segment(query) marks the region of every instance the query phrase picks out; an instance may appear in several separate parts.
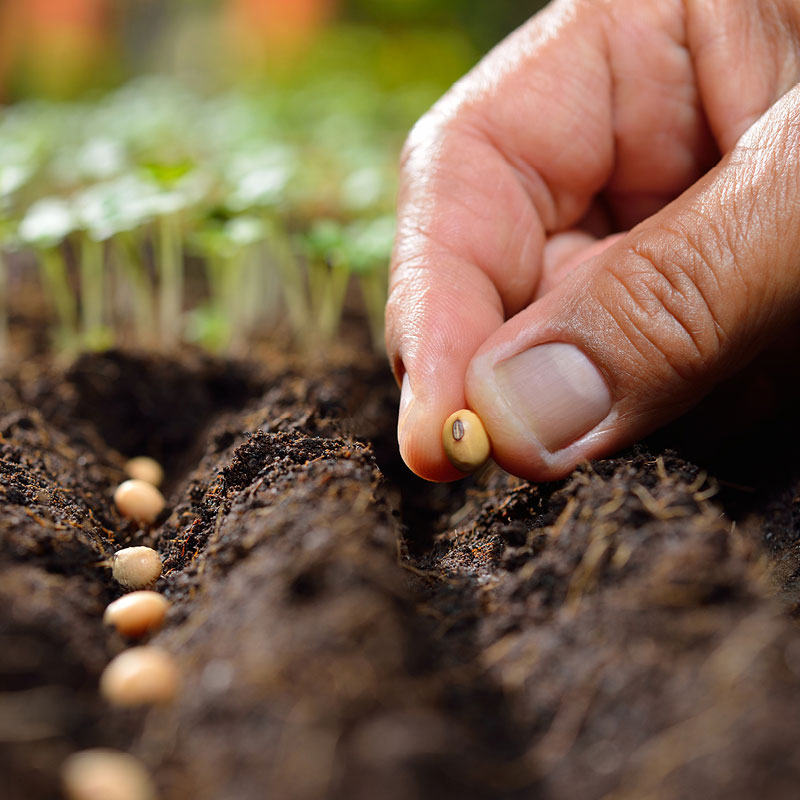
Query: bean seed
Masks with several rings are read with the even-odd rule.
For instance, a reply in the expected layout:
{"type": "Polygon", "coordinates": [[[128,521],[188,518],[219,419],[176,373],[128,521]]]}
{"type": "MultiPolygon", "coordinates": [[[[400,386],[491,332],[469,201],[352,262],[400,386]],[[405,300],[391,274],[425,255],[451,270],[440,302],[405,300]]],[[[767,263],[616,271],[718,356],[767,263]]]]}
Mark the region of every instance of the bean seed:
{"type": "Polygon", "coordinates": [[[475,413],[467,409],[462,409],[449,416],[445,422],[442,433],[442,441],[445,452],[451,463],[462,472],[468,473],[477,470],[489,457],[491,448],[488,436],[481,421],[475,413]]]}
{"type": "Polygon", "coordinates": [[[113,555],[111,564],[113,577],[124,587],[130,589],[143,589],[152,585],[161,574],[162,567],[161,558],[156,551],[148,547],[139,546],[120,549],[113,555]]]}
{"type": "Polygon", "coordinates": [[[160,486],[163,481],[164,473],[160,464],[155,460],[147,456],[137,456],[127,461],[125,465],[125,471],[131,479],[142,480],[156,487],[160,486]]]}
{"type": "Polygon", "coordinates": [[[156,800],[156,790],[148,773],[138,759],[126,753],[104,749],[93,749],[72,754],[64,762],[61,769],[62,783],[67,800],[156,800]]]}
{"type": "Polygon", "coordinates": [[[179,673],[172,657],[165,651],[153,646],[142,646],[128,649],[116,656],[107,666],[101,676],[100,689],[104,697],[113,705],[127,707],[159,703],[166,703],[172,700],[176,694],[179,686],[179,673]]]}
{"type": "Polygon", "coordinates": [[[106,609],[103,618],[104,623],[112,625],[122,634],[129,637],[140,637],[151,631],[156,630],[162,626],[169,604],[168,600],[161,594],[151,591],[135,591],[120,598],[111,603],[106,609]]]}
{"type": "Polygon", "coordinates": [[[119,485],[114,494],[114,501],[120,513],[124,516],[141,523],[150,524],[154,522],[165,506],[165,500],[160,491],[152,484],[140,479],[130,479],[119,485]]]}

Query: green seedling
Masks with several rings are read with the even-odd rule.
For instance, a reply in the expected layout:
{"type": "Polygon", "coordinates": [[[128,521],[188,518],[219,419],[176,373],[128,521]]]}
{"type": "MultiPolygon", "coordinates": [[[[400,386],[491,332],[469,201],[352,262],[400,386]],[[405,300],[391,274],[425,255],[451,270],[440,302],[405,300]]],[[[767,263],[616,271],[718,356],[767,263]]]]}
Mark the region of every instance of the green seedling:
{"type": "Polygon", "coordinates": [[[209,301],[189,314],[189,338],[217,351],[241,346],[257,315],[262,298],[259,285],[252,285],[249,264],[253,261],[251,249],[263,240],[264,230],[260,220],[252,217],[242,217],[227,221],[207,220],[201,229],[192,233],[188,239],[191,250],[204,258],[209,289],[209,301]]]}
{"type": "Polygon", "coordinates": [[[9,341],[10,337],[9,330],[10,315],[9,310],[9,280],[8,267],[4,250],[0,246],[0,366],[7,360],[9,352],[9,341]]]}
{"type": "Polygon", "coordinates": [[[302,240],[307,258],[308,280],[312,324],[318,340],[327,341],[332,339],[339,325],[346,292],[350,277],[350,268],[343,225],[333,220],[328,219],[315,222],[302,240]]]}
{"type": "Polygon", "coordinates": [[[348,245],[351,267],[359,282],[370,327],[373,345],[377,351],[384,350],[384,310],[388,288],[388,265],[392,250],[395,233],[395,223],[393,215],[385,215],[372,220],[354,222],[348,229],[348,245]]]}
{"type": "Polygon", "coordinates": [[[181,333],[181,322],[183,311],[183,253],[180,226],[180,217],[177,211],[161,215],[157,221],[157,268],[159,275],[159,328],[162,345],[168,349],[177,346],[181,333]]]}
{"type": "MultiPolygon", "coordinates": [[[[10,285],[7,252],[14,236],[14,224],[11,210],[14,197],[29,179],[32,171],[31,167],[24,162],[18,163],[1,163],[0,168],[0,364],[7,359],[9,351],[9,332],[10,310],[9,295],[10,285]]],[[[7,150],[2,154],[5,159],[25,158],[25,154],[16,149],[12,148],[10,152],[7,150]]]]}
{"type": "MultiPolygon", "coordinates": [[[[164,78],[139,79],[100,99],[87,102],[22,104],[0,111],[0,200],[14,187],[13,203],[0,205],[0,232],[18,232],[22,245],[32,251],[54,313],[57,340],[63,347],[101,347],[115,340],[173,348],[185,337],[213,349],[242,351],[253,334],[286,319],[300,344],[315,348],[337,335],[348,286],[354,276],[361,288],[376,345],[381,341],[382,307],[386,291],[385,268],[391,244],[395,162],[403,133],[430,98],[430,90],[382,91],[374,73],[352,70],[350,44],[334,50],[350,66],[342,73],[325,64],[279,90],[267,86],[258,91],[232,90],[207,100],[164,78]],[[204,269],[208,285],[187,281],[187,269],[204,269]],[[13,165],[24,165],[24,180],[14,173],[13,165]]],[[[0,263],[0,349],[7,338],[7,271],[0,263]]]]}
{"type": "Polygon", "coordinates": [[[76,342],[78,307],[76,296],[70,281],[66,260],[61,244],[76,227],[76,221],[70,205],[60,198],[51,197],[40,200],[29,209],[19,225],[18,236],[22,242],[35,248],[38,253],[42,276],[46,291],[56,313],[59,322],[56,334],[57,341],[68,350],[74,347],[76,342]]]}

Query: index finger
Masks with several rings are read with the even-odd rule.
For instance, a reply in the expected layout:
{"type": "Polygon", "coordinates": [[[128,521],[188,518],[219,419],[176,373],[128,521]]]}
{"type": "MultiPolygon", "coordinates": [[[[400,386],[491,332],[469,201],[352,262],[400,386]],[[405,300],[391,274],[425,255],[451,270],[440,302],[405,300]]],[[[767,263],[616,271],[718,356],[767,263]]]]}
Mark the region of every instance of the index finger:
{"type": "Polygon", "coordinates": [[[497,327],[533,300],[542,274],[543,247],[549,234],[575,227],[602,189],[623,228],[634,224],[673,199],[705,171],[719,154],[709,137],[686,40],[684,4],[678,0],[621,0],[613,4],[592,0],[564,0],[551,5],[502,43],[421,120],[410,136],[402,166],[398,229],[387,310],[387,347],[403,391],[398,433],[402,455],[412,470],[429,479],[444,480],[458,476],[445,459],[438,428],[451,412],[464,405],[464,374],[474,352],[497,327]]]}
{"type": "Polygon", "coordinates": [[[398,204],[398,230],[392,262],[387,318],[387,349],[403,389],[398,431],[402,455],[412,470],[431,480],[450,480],[460,475],[447,461],[441,445],[441,421],[464,404],[464,374],[474,352],[505,319],[531,302],[536,290],[547,231],[574,224],[609,175],[612,152],[607,102],[588,114],[608,88],[601,30],[571,18],[567,3],[542,12],[457,85],[412,131],[404,155],[398,204]],[[494,109],[490,117],[503,128],[505,138],[516,136],[505,118],[521,107],[533,110],[526,148],[537,155],[533,161],[522,160],[493,138],[487,124],[486,105],[494,109]],[[576,127],[576,108],[583,109],[581,124],[576,127]],[[533,124],[546,108],[547,118],[533,124]],[[561,77],[555,81],[552,71],[557,68],[561,77]],[[546,83],[537,79],[550,72],[546,83]],[[572,28],[575,36],[561,36],[572,28]]]}

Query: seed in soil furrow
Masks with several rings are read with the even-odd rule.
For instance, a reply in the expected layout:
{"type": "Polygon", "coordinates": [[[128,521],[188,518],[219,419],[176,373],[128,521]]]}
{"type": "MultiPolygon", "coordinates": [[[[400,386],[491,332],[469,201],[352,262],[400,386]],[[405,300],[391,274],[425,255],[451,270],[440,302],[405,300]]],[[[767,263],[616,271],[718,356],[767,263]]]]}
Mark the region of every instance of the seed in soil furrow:
{"type": "Polygon", "coordinates": [[[156,791],[149,774],[139,760],[126,753],[104,749],[94,749],[75,753],[68,757],[62,766],[61,773],[63,789],[68,800],[156,800],[156,791]]]}
{"type": "Polygon", "coordinates": [[[126,463],[124,469],[129,478],[143,481],[157,487],[163,482],[164,474],[162,467],[157,461],[147,456],[139,456],[130,459],[126,463]]]}
{"type": "Polygon", "coordinates": [[[124,517],[149,525],[154,523],[166,504],[164,497],[152,483],[133,478],[120,484],[114,494],[114,501],[120,514],[124,517]]]}
{"type": "Polygon", "coordinates": [[[100,692],[114,706],[127,707],[170,702],[176,695],[180,682],[178,669],[171,655],[162,649],[151,646],[142,646],[129,649],[116,656],[106,667],[100,678],[100,692]]]}
{"type": "Polygon", "coordinates": [[[156,592],[155,591],[134,591],[114,601],[106,608],[103,618],[105,624],[114,626],[119,633],[129,637],[140,637],[161,627],[169,607],[169,601],[162,595],[156,592]]]}
{"type": "Polygon", "coordinates": [[[154,523],[165,506],[165,499],[156,486],[144,480],[136,479],[130,479],[119,485],[114,494],[114,501],[119,511],[123,516],[148,525],[154,523]]]}
{"type": "Polygon", "coordinates": [[[122,548],[113,555],[111,564],[113,577],[124,587],[130,589],[144,589],[152,585],[161,576],[162,564],[160,555],[152,548],[141,546],[122,548]]]}

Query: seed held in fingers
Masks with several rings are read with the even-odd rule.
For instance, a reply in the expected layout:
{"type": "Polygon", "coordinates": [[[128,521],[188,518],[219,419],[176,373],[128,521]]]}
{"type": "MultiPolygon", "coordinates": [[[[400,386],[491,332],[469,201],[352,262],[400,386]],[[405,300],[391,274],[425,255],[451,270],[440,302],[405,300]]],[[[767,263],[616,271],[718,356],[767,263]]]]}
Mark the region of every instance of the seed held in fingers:
{"type": "Polygon", "coordinates": [[[61,778],[64,791],[68,800],[156,800],[156,791],[150,776],[139,760],[126,753],[105,749],[93,749],[71,754],[64,762],[61,769],[61,778]]]}
{"type": "Polygon", "coordinates": [[[100,691],[109,702],[116,706],[127,707],[170,702],[176,695],[179,685],[179,673],[173,658],[165,651],[153,646],[142,646],[128,649],[116,656],[106,667],[100,678],[100,691]]]}
{"type": "Polygon", "coordinates": [[[125,465],[124,469],[130,478],[144,481],[156,487],[160,486],[164,478],[164,472],[160,464],[155,460],[147,456],[138,456],[128,460],[125,465]]]}
{"type": "Polygon", "coordinates": [[[120,513],[124,516],[142,523],[152,524],[164,508],[165,504],[164,498],[160,491],[152,484],[140,479],[130,479],[119,485],[114,494],[114,501],[120,513]]]}
{"type": "Polygon", "coordinates": [[[169,607],[169,601],[162,595],[157,592],[144,590],[132,592],[114,601],[106,608],[103,618],[104,623],[115,627],[119,633],[129,637],[140,637],[151,631],[156,630],[162,625],[169,607]]]}
{"type": "Polygon", "coordinates": [[[124,548],[118,551],[113,555],[111,564],[113,577],[124,587],[130,589],[143,589],[152,585],[161,576],[162,566],[160,555],[152,548],[141,546],[124,548]]]}
{"type": "Polygon", "coordinates": [[[462,409],[450,415],[445,422],[442,433],[442,441],[445,452],[451,463],[462,472],[468,473],[477,470],[489,457],[491,448],[488,436],[481,421],[475,413],[467,409],[462,409]]]}

